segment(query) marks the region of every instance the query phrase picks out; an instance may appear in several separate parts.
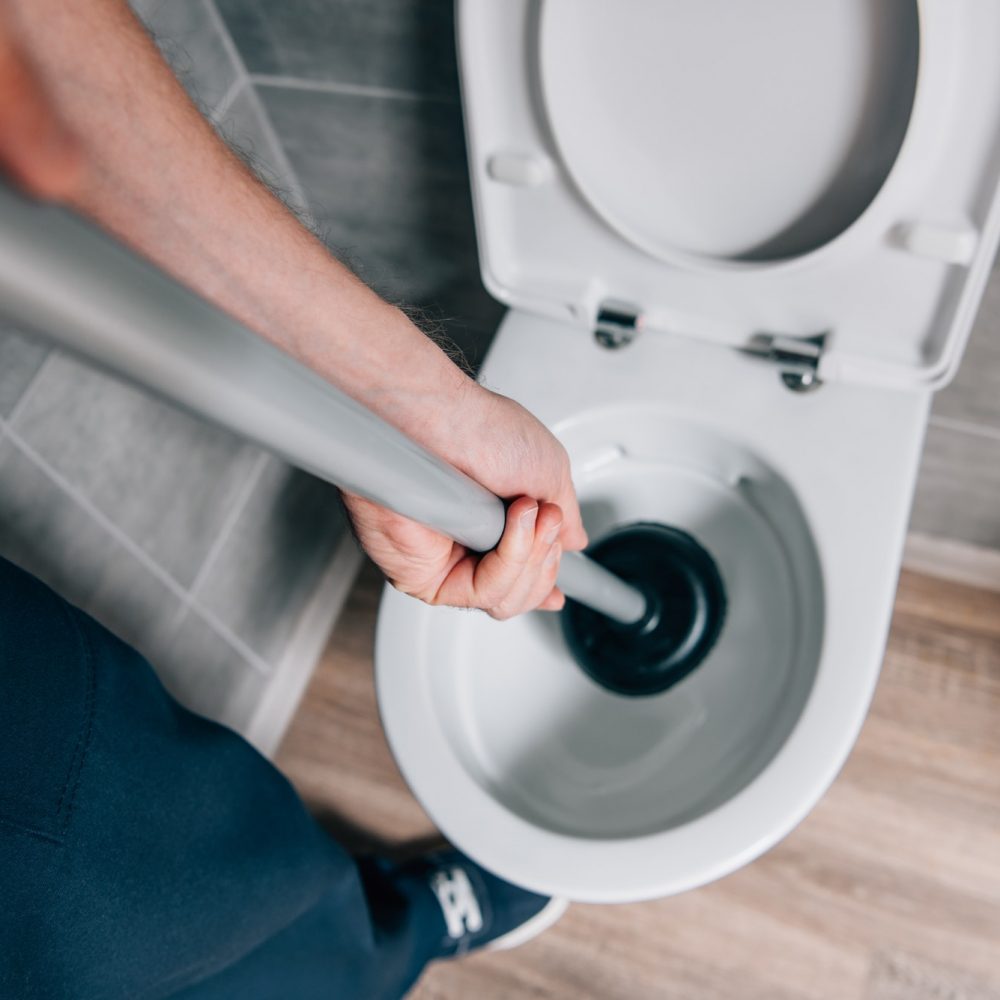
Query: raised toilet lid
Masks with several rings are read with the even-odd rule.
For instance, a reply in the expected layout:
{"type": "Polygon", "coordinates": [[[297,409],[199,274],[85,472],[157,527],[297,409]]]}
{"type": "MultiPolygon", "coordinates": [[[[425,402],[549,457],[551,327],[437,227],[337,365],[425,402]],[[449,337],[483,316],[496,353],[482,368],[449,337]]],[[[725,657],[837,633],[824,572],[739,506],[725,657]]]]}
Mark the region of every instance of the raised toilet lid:
{"type": "Polygon", "coordinates": [[[496,296],[514,306],[590,327],[603,300],[624,300],[643,313],[646,328],[744,346],[760,332],[796,337],[826,336],[820,376],[912,388],[935,388],[954,374],[1000,235],[1000,61],[996,57],[1000,7],[988,0],[814,0],[760,0],[736,5],[712,0],[509,0],[502,4],[460,2],[460,53],[483,278],[496,296]]]}

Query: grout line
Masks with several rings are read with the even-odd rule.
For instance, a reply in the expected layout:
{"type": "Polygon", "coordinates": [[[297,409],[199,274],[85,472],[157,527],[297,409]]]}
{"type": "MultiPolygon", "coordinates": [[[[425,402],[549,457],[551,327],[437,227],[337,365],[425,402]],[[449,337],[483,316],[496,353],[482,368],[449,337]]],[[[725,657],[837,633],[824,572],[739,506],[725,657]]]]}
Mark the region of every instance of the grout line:
{"type": "Polygon", "coordinates": [[[28,400],[36,388],[42,375],[52,362],[55,356],[61,352],[53,346],[26,386],[12,409],[5,419],[8,424],[13,426],[25,408],[28,400]]]}
{"type": "MultiPolygon", "coordinates": [[[[282,180],[286,183],[292,196],[297,203],[295,209],[303,215],[310,228],[315,226],[312,210],[297,173],[293,168],[257,93],[254,76],[250,74],[224,20],[218,10],[214,0],[202,0],[209,17],[222,40],[223,46],[237,70],[237,79],[248,83],[250,100],[257,115],[263,132],[271,144],[277,161],[276,166],[283,174],[282,180]]],[[[212,116],[217,119],[226,111],[219,111],[212,116]]]]}
{"type": "Polygon", "coordinates": [[[273,673],[273,667],[226,625],[213,613],[199,604],[192,602],[189,606],[189,611],[198,617],[248,662],[249,665],[265,678],[270,678],[273,673]]]}
{"type": "Polygon", "coordinates": [[[251,85],[249,92],[251,102],[257,114],[263,132],[270,143],[276,161],[275,165],[281,174],[280,180],[287,184],[289,190],[295,201],[295,209],[302,214],[309,228],[314,228],[315,222],[311,207],[297,173],[289,160],[283,144],[280,140],[258,94],[255,86],[251,85]]]}
{"type": "Polygon", "coordinates": [[[332,632],[341,615],[363,561],[362,553],[346,523],[343,533],[305,608],[265,690],[243,732],[246,738],[268,757],[274,755],[293,717],[318,664],[332,632]]]}
{"type": "Polygon", "coordinates": [[[17,432],[6,419],[0,418],[0,430],[4,430],[9,441],[48,478],[65,493],[120,545],[175,596],[190,606],[191,611],[199,616],[225,641],[244,657],[252,667],[265,676],[269,676],[272,671],[270,666],[249,647],[227,626],[209,611],[192,603],[190,595],[180,583],[164,569],[143,549],[126,534],[25,440],[17,432]]]}
{"type": "Polygon", "coordinates": [[[181,601],[175,614],[165,630],[166,641],[171,641],[176,635],[190,611],[190,605],[185,597],[181,601]]]}
{"type": "Polygon", "coordinates": [[[245,81],[250,79],[244,62],[224,20],[220,14],[213,0],[202,0],[203,7],[220,38],[224,48],[237,73],[237,77],[245,81]]]}
{"type": "Polygon", "coordinates": [[[957,419],[938,416],[932,416],[929,421],[931,425],[945,429],[980,437],[995,441],[1000,442],[1000,428],[995,428],[957,419]]]}
{"type": "Polygon", "coordinates": [[[293,89],[321,93],[337,94],[347,96],[368,97],[401,100],[420,101],[453,105],[459,103],[455,98],[397,89],[366,85],[314,80],[290,76],[258,73],[249,73],[250,80],[255,86],[268,87],[276,89],[293,89]]]}
{"type": "Polygon", "coordinates": [[[231,537],[237,523],[247,506],[253,492],[260,480],[270,456],[267,452],[261,452],[248,472],[234,501],[212,543],[204,560],[188,590],[189,596],[188,604],[192,603],[221,554],[222,550],[231,537]]]}
{"type": "Polygon", "coordinates": [[[184,588],[143,549],[128,536],[23,438],[6,420],[0,419],[0,428],[5,428],[9,439],[17,449],[117,541],[176,596],[182,600],[187,596],[184,588]]]}
{"type": "Polygon", "coordinates": [[[235,79],[210,113],[211,119],[218,123],[228,113],[242,89],[250,84],[247,76],[237,72],[235,79]]]}

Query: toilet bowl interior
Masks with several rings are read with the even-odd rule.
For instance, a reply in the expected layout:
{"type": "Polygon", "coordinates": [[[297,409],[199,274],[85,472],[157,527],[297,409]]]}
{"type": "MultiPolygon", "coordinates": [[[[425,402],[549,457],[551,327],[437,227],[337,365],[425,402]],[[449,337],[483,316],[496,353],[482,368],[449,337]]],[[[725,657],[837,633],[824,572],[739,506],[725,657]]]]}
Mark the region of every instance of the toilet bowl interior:
{"type": "Polygon", "coordinates": [[[626,838],[667,830],[706,813],[738,793],[768,764],[796,724],[816,675],[823,630],[823,597],[820,568],[803,514],[786,482],[747,448],[708,429],[676,421],[655,407],[628,406],[590,414],[559,431],[574,460],[585,523],[593,539],[636,521],[665,523],[690,533],[716,560],[729,597],[725,624],[714,648],[696,671],[666,692],[643,698],[626,698],[600,686],[582,671],[567,650],[556,616],[539,614],[504,623],[458,612],[436,614],[427,624],[421,652],[436,720],[465,772],[494,799],[534,825],[580,838],[626,838]]]}
{"type": "Polygon", "coordinates": [[[772,261],[804,254],[829,242],[862,215],[885,181],[903,144],[915,95],[920,46],[916,0],[776,0],[734,5],[723,0],[632,0],[611,4],[601,0],[545,0],[539,11],[538,50],[545,111],[563,164],[588,202],[612,228],[653,255],[669,259],[680,253],[727,260],[772,261]]]}

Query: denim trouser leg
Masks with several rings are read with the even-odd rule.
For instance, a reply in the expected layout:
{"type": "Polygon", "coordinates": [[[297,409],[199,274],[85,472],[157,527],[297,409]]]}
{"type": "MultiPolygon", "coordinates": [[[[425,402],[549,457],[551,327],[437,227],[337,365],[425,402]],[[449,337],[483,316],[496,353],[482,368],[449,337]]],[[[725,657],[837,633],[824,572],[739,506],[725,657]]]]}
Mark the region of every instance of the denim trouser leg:
{"type": "Polygon", "coordinates": [[[237,734],[186,711],[168,696],[142,657],[24,572],[0,559],[0,998],[74,1000],[179,996],[186,998],[398,998],[416,980],[439,935],[431,898],[371,904],[357,866],[315,823],[286,779],[237,734]]]}

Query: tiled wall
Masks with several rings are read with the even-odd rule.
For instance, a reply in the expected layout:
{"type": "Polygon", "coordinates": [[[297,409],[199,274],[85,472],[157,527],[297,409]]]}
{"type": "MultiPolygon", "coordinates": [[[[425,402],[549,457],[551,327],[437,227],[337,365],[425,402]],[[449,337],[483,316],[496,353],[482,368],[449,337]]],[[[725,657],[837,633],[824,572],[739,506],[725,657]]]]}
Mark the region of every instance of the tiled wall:
{"type": "Polygon", "coordinates": [[[936,397],[924,458],[911,525],[913,531],[983,547],[1000,550],[1000,258],[994,267],[962,365],[954,382],[936,397]]]}
{"type": "MultiPolygon", "coordinates": [[[[259,0],[216,0],[329,243],[349,252],[365,275],[390,296],[430,305],[450,320],[449,331],[475,361],[482,356],[500,312],[480,287],[462,142],[451,0],[286,0],[280,4],[259,0]]],[[[937,399],[912,521],[914,531],[980,546],[1000,548],[1000,268],[996,269],[958,380],[937,399]]]]}
{"type": "Polygon", "coordinates": [[[481,358],[503,310],[484,290],[480,281],[466,163],[450,0],[294,0],[279,5],[259,0],[220,0],[219,9],[231,32],[264,107],[300,181],[323,238],[381,293],[396,301],[423,308],[475,365],[481,358]]]}
{"type": "MultiPolygon", "coordinates": [[[[336,554],[342,574],[356,566],[335,491],[224,431],[203,423],[13,330],[0,330],[0,552],[34,572],[144,651],[181,701],[247,732],[268,749],[276,739],[289,693],[308,676],[344,585],[331,577],[336,554]]],[[[274,136],[225,27],[210,0],[137,0],[136,5],[191,93],[224,134],[248,154],[264,175],[302,207],[302,192],[274,136]]]]}

